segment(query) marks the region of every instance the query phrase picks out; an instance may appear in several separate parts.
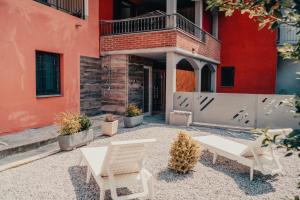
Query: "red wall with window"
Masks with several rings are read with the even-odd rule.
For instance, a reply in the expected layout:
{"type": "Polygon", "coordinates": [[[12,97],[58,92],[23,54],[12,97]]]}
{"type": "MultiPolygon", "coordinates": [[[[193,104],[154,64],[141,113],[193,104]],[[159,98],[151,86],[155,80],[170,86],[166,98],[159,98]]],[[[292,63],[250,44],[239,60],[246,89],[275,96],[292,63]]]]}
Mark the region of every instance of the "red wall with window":
{"type": "Polygon", "coordinates": [[[1,71],[0,76],[0,92],[1,96],[0,103],[0,135],[2,134],[29,128],[34,128],[39,127],[53,123],[56,114],[63,111],[72,111],[79,112],[80,104],[79,100],[80,94],[80,56],[99,57],[99,0],[89,0],[89,15],[88,19],[84,20],[61,11],[55,9],[32,0],[1,0],[0,7],[0,67],[1,71]],[[36,93],[36,50],[60,54],[61,84],[61,96],[54,96],[41,98],[37,98],[36,93]]]}
{"type": "Polygon", "coordinates": [[[217,92],[244,93],[248,93],[271,94],[275,92],[276,71],[277,61],[276,36],[276,32],[265,29],[258,31],[258,24],[255,22],[249,19],[247,15],[243,15],[236,13],[230,17],[224,17],[224,14],[220,14],[219,21],[219,39],[221,42],[221,63],[218,68],[217,85],[217,92]],[[235,66],[235,72],[234,87],[221,87],[221,66],[235,66]]]}

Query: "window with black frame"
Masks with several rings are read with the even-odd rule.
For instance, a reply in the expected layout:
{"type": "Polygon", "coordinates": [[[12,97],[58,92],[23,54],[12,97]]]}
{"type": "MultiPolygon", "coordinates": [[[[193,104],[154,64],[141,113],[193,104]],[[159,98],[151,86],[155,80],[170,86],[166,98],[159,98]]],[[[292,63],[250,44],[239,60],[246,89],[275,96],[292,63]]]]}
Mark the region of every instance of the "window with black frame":
{"type": "Polygon", "coordinates": [[[61,94],[60,85],[60,54],[46,52],[40,51],[36,51],[36,94],[39,98],[39,96],[44,96],[59,95],[61,94]]]}
{"type": "Polygon", "coordinates": [[[225,67],[225,66],[221,68],[221,86],[224,87],[234,87],[234,82],[235,72],[235,68],[233,66],[227,67],[225,67]]]}

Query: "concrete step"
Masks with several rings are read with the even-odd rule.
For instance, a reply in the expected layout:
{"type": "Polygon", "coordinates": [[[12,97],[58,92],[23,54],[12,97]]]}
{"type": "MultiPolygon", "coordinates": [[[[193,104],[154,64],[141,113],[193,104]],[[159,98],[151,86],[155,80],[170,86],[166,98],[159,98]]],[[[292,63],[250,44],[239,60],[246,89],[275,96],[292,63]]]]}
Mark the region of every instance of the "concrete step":
{"type": "Polygon", "coordinates": [[[57,141],[58,131],[56,126],[45,126],[45,127],[34,129],[29,129],[24,131],[13,133],[7,134],[9,135],[0,136],[0,160],[7,157],[12,155],[21,153],[35,149],[55,142],[57,141]]]}
{"type": "Polygon", "coordinates": [[[48,156],[56,153],[60,151],[60,149],[58,143],[59,142],[53,142],[55,143],[48,144],[32,150],[21,153],[13,154],[15,155],[8,156],[2,159],[0,159],[0,172],[5,170],[23,165],[36,160],[44,158],[48,156]]]}

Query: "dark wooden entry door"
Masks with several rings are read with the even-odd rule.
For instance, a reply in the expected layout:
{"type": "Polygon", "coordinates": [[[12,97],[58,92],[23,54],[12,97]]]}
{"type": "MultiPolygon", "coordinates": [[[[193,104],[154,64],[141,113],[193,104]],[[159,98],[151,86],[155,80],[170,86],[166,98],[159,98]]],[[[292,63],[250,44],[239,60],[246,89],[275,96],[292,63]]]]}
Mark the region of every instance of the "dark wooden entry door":
{"type": "Polygon", "coordinates": [[[208,66],[204,66],[201,72],[201,91],[204,92],[212,92],[211,83],[211,79],[212,73],[208,66]]]}
{"type": "Polygon", "coordinates": [[[163,69],[155,69],[154,67],[153,72],[153,112],[155,113],[164,112],[165,110],[165,104],[166,86],[166,71],[163,69]]]}

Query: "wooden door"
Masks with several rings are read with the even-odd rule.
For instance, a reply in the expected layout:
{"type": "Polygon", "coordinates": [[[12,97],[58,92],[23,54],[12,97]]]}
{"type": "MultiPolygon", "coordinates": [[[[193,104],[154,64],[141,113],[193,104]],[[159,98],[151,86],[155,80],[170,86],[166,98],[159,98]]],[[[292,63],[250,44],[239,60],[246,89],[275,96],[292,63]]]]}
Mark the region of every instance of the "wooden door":
{"type": "Polygon", "coordinates": [[[165,110],[165,105],[166,79],[166,71],[163,69],[153,69],[153,112],[155,113],[164,112],[165,110]]]}

